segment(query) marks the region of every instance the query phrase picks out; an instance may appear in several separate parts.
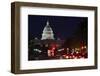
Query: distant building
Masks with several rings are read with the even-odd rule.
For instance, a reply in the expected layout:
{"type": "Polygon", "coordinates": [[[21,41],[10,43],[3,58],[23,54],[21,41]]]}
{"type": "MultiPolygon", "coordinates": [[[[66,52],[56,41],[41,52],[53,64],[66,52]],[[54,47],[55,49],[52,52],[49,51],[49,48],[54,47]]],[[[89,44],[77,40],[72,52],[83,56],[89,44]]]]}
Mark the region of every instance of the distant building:
{"type": "Polygon", "coordinates": [[[45,46],[50,45],[48,46],[54,45],[61,46],[62,43],[63,45],[64,41],[62,39],[61,41],[59,37],[57,40],[54,38],[54,34],[52,29],[49,24],[49,21],[47,21],[46,25],[43,30],[41,40],[37,39],[34,40],[34,44],[43,45],[47,45],[45,46]]]}
{"type": "Polygon", "coordinates": [[[52,28],[50,26],[48,20],[46,25],[47,26],[45,26],[43,31],[41,40],[52,39],[54,40],[54,36],[52,28]]]}

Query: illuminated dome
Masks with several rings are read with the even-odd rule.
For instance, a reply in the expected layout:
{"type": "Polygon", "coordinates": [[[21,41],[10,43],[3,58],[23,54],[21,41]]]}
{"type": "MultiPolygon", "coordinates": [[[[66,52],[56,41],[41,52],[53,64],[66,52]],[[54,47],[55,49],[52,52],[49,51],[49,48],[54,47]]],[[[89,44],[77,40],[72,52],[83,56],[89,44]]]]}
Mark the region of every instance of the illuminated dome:
{"type": "Polygon", "coordinates": [[[50,26],[48,20],[46,25],[47,26],[45,26],[43,31],[41,40],[50,39],[54,39],[54,36],[52,28],[50,26]]]}

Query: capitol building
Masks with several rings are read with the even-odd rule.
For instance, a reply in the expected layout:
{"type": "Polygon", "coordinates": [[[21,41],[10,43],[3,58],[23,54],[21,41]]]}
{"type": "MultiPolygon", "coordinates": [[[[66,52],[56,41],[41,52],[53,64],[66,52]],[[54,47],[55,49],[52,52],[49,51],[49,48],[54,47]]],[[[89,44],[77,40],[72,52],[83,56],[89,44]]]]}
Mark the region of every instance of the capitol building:
{"type": "Polygon", "coordinates": [[[52,28],[50,26],[48,20],[46,25],[47,26],[45,26],[43,31],[41,40],[51,39],[54,40],[54,34],[52,28]]]}
{"type": "Polygon", "coordinates": [[[34,41],[34,45],[41,45],[42,47],[42,45],[46,46],[50,46],[55,45],[58,47],[60,47],[63,43],[64,41],[59,39],[55,39],[53,30],[50,26],[49,21],[48,22],[47,20],[46,25],[44,28],[42,33],[41,34],[41,39],[35,38],[34,41]]]}

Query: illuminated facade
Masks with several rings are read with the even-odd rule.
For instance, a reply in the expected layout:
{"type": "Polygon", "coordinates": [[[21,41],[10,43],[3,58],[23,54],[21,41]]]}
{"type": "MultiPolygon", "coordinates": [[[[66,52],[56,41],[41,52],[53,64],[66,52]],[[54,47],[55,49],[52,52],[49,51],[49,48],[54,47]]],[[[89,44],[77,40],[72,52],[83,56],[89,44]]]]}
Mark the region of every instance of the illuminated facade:
{"type": "Polygon", "coordinates": [[[48,20],[47,23],[43,30],[42,36],[41,40],[52,39],[54,40],[54,36],[52,28],[50,26],[48,20]]]}

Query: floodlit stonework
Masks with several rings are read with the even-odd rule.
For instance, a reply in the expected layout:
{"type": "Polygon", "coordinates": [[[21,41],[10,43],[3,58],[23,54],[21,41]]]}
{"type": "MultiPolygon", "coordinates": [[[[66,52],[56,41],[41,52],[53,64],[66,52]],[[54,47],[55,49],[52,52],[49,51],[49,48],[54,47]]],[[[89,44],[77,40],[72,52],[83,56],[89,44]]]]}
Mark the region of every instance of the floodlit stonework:
{"type": "Polygon", "coordinates": [[[46,25],[47,26],[45,26],[43,31],[41,40],[52,39],[54,40],[54,36],[53,31],[49,24],[49,22],[48,20],[46,25]]]}

